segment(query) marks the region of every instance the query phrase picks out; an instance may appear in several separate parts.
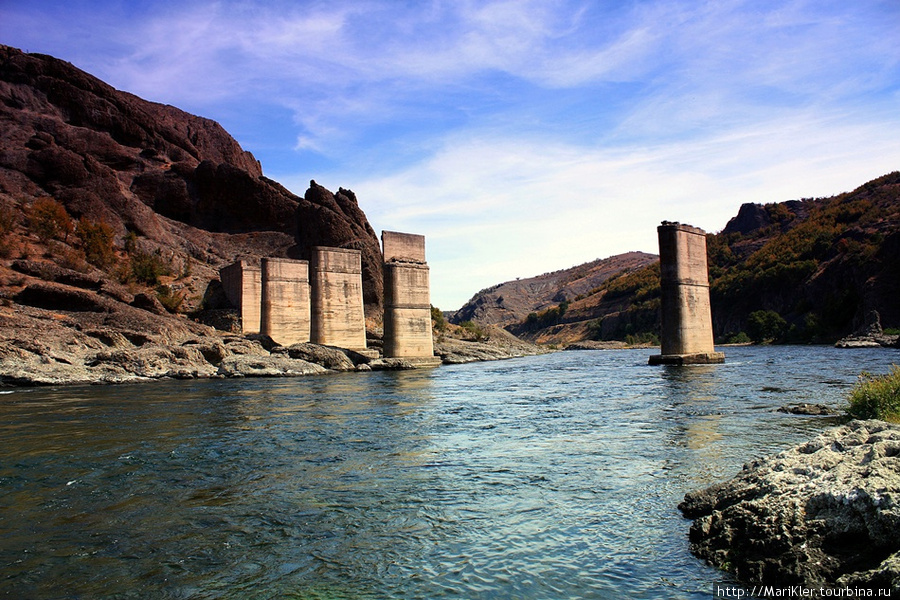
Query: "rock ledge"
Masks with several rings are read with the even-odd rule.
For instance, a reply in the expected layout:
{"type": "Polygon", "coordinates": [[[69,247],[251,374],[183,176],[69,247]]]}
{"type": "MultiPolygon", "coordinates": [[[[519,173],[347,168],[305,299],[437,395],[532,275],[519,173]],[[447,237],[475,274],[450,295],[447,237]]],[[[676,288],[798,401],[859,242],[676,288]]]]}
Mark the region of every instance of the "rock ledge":
{"type": "Polygon", "coordinates": [[[855,587],[900,590],[900,460],[900,426],[872,420],[854,422],[827,431],[813,440],[780,453],[745,465],[734,479],[686,495],[679,508],[685,516],[695,520],[690,529],[691,551],[696,555],[733,574],[745,584],[802,584],[809,587],[855,587]]]}

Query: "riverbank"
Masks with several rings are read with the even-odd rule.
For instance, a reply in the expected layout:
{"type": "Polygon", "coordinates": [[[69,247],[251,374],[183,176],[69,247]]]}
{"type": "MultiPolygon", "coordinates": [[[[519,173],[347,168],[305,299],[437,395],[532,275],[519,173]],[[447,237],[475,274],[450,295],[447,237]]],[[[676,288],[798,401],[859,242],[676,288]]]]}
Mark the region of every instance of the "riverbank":
{"type": "MultiPolygon", "coordinates": [[[[181,316],[168,315],[161,307],[155,310],[148,297],[147,308],[140,308],[95,294],[85,295],[80,305],[70,289],[55,307],[43,308],[12,303],[0,307],[0,385],[15,386],[122,383],[170,378],[184,379],[304,376],[339,371],[416,368],[416,363],[399,359],[373,359],[352,351],[311,344],[281,346],[264,336],[244,336],[220,331],[181,316]]],[[[509,358],[547,352],[543,349],[493,331],[488,339],[480,342],[447,339],[436,344],[436,355],[447,364],[509,358]]]]}
{"type": "Polygon", "coordinates": [[[733,479],[687,495],[679,508],[685,516],[694,519],[690,532],[691,551],[711,564],[729,572],[746,585],[802,585],[811,589],[820,587],[884,589],[900,592],[900,538],[896,536],[900,521],[900,426],[874,420],[853,422],[827,431],[810,441],[746,465],[733,479]]]}

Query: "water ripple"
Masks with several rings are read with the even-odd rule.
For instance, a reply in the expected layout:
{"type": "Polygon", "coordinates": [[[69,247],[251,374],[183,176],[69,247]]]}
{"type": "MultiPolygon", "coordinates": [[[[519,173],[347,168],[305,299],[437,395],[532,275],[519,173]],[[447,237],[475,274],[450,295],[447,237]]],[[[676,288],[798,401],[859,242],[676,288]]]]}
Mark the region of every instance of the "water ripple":
{"type": "Polygon", "coordinates": [[[647,367],[645,351],[581,352],[411,372],[354,374],[289,380],[161,382],[156,384],[12,391],[0,405],[0,596],[33,598],[555,598],[706,598],[719,575],[687,553],[687,526],[674,507],[685,492],[732,475],[749,458],[777,450],[811,436],[829,421],[774,412],[783,403],[813,401],[837,407],[861,370],[886,371],[900,354],[891,350],[853,351],[806,348],[730,348],[726,365],[681,368],[647,367]]]}

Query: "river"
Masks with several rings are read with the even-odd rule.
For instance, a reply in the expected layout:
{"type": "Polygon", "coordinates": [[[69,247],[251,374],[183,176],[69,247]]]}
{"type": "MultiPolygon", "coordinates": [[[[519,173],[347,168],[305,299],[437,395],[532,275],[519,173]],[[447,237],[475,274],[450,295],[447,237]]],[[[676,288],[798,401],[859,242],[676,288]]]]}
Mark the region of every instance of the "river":
{"type": "Polygon", "coordinates": [[[883,373],[900,360],[898,350],[839,350],[828,347],[727,347],[723,366],[648,367],[649,350],[571,352],[418,371],[353,373],[289,379],[169,381],[117,386],[14,389],[0,394],[0,596],[7,598],[71,598],[518,599],[709,598],[712,583],[726,578],[688,553],[688,523],[675,508],[685,493],[732,476],[745,462],[812,437],[835,420],[774,412],[781,405],[807,401],[840,407],[861,370],[883,373]]]}

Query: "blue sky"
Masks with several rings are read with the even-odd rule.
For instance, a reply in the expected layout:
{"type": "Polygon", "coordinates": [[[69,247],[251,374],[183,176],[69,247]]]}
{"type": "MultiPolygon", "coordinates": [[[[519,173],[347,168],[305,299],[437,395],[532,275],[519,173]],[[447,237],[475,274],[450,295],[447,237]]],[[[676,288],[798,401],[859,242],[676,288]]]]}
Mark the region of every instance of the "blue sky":
{"type": "Polygon", "coordinates": [[[632,250],[657,252],[655,228],[662,220],[680,221],[718,232],[743,204],[838,194],[900,167],[900,2],[860,0],[760,1],[394,1],[260,2],[0,0],[0,43],[60,57],[121,89],[216,120],[261,161],[265,174],[302,196],[311,178],[330,189],[352,188],[374,228],[425,234],[434,306],[455,310],[481,288],[632,250]]]}

